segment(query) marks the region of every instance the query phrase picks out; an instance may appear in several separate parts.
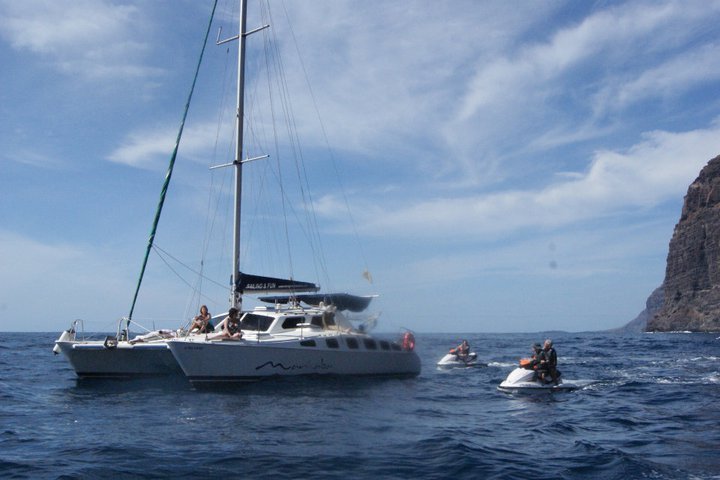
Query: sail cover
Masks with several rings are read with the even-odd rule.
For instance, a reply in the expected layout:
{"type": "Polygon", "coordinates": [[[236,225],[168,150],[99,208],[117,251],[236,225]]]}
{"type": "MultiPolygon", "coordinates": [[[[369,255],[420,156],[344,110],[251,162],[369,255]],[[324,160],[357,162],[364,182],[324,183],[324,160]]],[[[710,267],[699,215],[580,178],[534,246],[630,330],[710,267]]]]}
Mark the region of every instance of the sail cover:
{"type": "Polygon", "coordinates": [[[238,291],[245,293],[278,292],[317,292],[319,288],[315,283],[298,281],[291,279],[286,279],[262,276],[240,273],[238,281],[238,291]]]}
{"type": "Polygon", "coordinates": [[[285,304],[293,300],[297,300],[305,303],[309,305],[317,306],[322,302],[328,305],[334,305],[340,310],[347,310],[355,312],[359,312],[366,309],[374,296],[359,296],[346,293],[327,293],[325,294],[303,294],[292,296],[279,296],[259,297],[260,300],[267,303],[276,303],[285,304]]]}

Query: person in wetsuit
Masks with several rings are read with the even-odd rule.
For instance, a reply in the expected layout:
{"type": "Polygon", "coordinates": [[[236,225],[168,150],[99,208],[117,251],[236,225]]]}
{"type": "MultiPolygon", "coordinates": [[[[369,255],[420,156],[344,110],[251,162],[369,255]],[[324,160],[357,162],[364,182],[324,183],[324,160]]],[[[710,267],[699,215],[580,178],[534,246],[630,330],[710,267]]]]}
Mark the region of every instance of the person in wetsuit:
{"type": "Polygon", "coordinates": [[[543,370],[542,374],[540,377],[543,382],[546,380],[546,377],[549,373],[552,383],[558,386],[557,354],[553,346],[553,343],[551,339],[547,339],[544,343],[540,365],[543,370]]]}
{"type": "Polygon", "coordinates": [[[538,370],[541,361],[542,353],[542,346],[538,343],[534,343],[531,347],[533,352],[530,359],[530,363],[525,368],[529,369],[538,370]]]}

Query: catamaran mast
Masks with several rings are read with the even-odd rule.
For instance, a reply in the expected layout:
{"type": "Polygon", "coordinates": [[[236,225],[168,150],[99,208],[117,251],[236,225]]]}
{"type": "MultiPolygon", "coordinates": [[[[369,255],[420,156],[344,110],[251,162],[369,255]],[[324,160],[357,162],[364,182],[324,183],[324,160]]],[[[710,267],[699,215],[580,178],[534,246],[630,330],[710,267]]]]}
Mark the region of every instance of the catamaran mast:
{"type": "Polygon", "coordinates": [[[237,307],[241,302],[241,291],[239,291],[240,275],[239,261],[240,257],[241,204],[242,194],[242,169],[243,147],[244,101],[245,52],[247,0],[240,0],[240,4],[238,60],[236,130],[236,155],[234,160],[235,174],[234,230],[233,241],[232,280],[230,306],[237,307]]]}

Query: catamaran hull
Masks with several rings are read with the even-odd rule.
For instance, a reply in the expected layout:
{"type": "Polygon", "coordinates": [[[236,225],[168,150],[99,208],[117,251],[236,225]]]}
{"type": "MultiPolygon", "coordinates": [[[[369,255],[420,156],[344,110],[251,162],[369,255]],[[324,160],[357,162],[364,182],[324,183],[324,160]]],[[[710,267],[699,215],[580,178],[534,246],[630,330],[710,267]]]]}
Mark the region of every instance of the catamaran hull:
{"type": "Polygon", "coordinates": [[[276,376],[333,375],[415,376],[420,373],[421,365],[418,355],[413,351],[351,350],[301,346],[298,342],[270,346],[250,341],[195,342],[184,340],[173,340],[168,342],[169,347],[186,376],[194,383],[203,382],[228,382],[249,381],[276,376]]]}
{"type": "Polygon", "coordinates": [[[57,341],[56,346],[67,359],[79,377],[86,378],[131,377],[177,375],[182,375],[182,371],[176,361],[165,342],[132,345],[127,342],[120,342],[113,348],[107,348],[103,341],[57,341]]]}

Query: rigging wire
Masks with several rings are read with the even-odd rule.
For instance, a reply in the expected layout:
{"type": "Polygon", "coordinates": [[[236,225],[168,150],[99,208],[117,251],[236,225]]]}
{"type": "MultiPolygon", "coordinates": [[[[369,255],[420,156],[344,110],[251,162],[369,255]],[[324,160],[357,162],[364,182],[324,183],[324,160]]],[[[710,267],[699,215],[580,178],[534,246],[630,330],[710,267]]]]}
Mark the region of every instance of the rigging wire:
{"type": "MultiPolygon", "coordinates": [[[[202,293],[202,281],[205,277],[204,272],[204,267],[219,214],[220,208],[220,202],[226,190],[228,174],[220,174],[219,185],[215,186],[217,177],[214,173],[209,176],[208,196],[206,213],[205,232],[201,253],[200,265],[201,267],[197,275],[197,287],[192,296],[197,295],[199,305],[200,298],[205,296],[202,293]]],[[[230,86],[228,80],[230,60],[230,55],[229,48],[225,48],[224,67],[222,78],[221,94],[219,100],[219,104],[217,110],[217,119],[214,143],[210,166],[216,162],[214,162],[218,157],[218,152],[222,128],[225,123],[226,110],[224,107],[227,103],[227,98],[230,93],[230,86]]],[[[221,252],[224,251],[225,243],[222,243],[221,252]]],[[[219,285],[217,282],[211,281],[211,282],[219,285]]],[[[196,304],[196,309],[200,306],[196,304]]]]}
{"type": "Polygon", "coordinates": [[[165,256],[171,259],[179,265],[196,275],[201,277],[208,282],[220,287],[225,288],[226,286],[204,275],[199,271],[186,264],[172,255],[168,252],[160,247],[159,245],[155,244],[153,248],[158,256],[180,280],[191,288],[193,288],[191,284],[170,265],[165,256]]]}
{"type": "Polygon", "coordinates": [[[213,4],[212,10],[203,42],[199,59],[196,68],[192,84],[187,100],[175,144],[161,192],[160,200],[157,208],[140,273],[129,314],[125,330],[129,330],[130,323],[135,307],[147,264],[150,251],[151,251],[166,196],[169,186],[180,142],[190,106],[191,101],[197,81],[211,27],[214,17],[217,5],[217,0],[215,0],[213,4]]]}
{"type": "MultiPolygon", "coordinates": [[[[297,228],[307,239],[316,276],[329,284],[330,278],[324,251],[319,218],[310,186],[310,177],[300,142],[299,133],[290,96],[290,88],[275,29],[268,29],[264,31],[265,70],[268,81],[268,95],[270,107],[268,124],[271,130],[271,140],[263,135],[265,123],[254,123],[247,111],[245,124],[248,139],[253,139],[256,146],[264,143],[273,146],[275,162],[262,162],[260,182],[248,182],[251,189],[256,189],[255,193],[261,196],[267,193],[267,172],[279,184],[278,209],[272,210],[272,202],[258,201],[257,195],[253,195],[255,202],[251,204],[256,214],[246,217],[255,242],[261,232],[255,225],[263,218],[272,218],[279,210],[282,215],[283,235],[269,235],[268,240],[261,244],[263,254],[253,257],[262,261],[270,261],[286,256],[290,275],[293,279],[296,248],[292,249],[292,228],[297,228]],[[294,173],[296,181],[289,182],[297,187],[301,203],[291,201],[286,176],[281,162],[284,145],[279,138],[279,131],[283,128],[287,131],[289,156],[294,159],[294,173]],[[283,255],[272,255],[272,245],[283,237],[285,245],[282,249],[275,245],[278,252],[283,251],[283,255]],[[261,209],[265,209],[264,214],[259,214],[261,209]],[[291,226],[292,217],[296,223],[291,226]]],[[[206,224],[199,270],[192,269],[159,248],[155,250],[171,271],[193,290],[193,299],[203,297],[204,279],[224,288],[228,287],[212,280],[206,275],[207,257],[211,243],[210,239],[217,228],[218,218],[225,219],[225,227],[221,229],[226,233],[231,214],[221,214],[221,201],[227,197],[226,185],[227,175],[223,176],[218,186],[216,177],[211,175],[209,192],[217,191],[217,197],[208,196],[206,224]],[[194,285],[190,285],[169,263],[160,251],[198,276],[194,285]]],[[[290,26],[291,37],[298,55],[313,106],[321,127],[322,134],[340,187],[356,241],[359,246],[366,274],[368,270],[365,254],[359,241],[359,236],[346,191],[340,177],[336,159],[330,147],[329,141],[298,45],[294,32],[290,26]]],[[[220,108],[213,156],[217,156],[218,140],[227,110],[220,108]]],[[[269,4],[262,3],[261,16],[272,24],[274,20],[269,4]]],[[[244,242],[242,255],[248,258],[250,249],[256,244],[244,242]]],[[[259,98],[249,91],[248,105],[257,108],[254,101],[259,98]]],[[[227,78],[228,62],[227,55],[223,80],[227,78]]],[[[227,248],[227,242],[221,242],[223,253],[227,248]]],[[[289,24],[289,16],[284,4],[283,9],[289,24]]],[[[228,91],[223,82],[223,92],[228,96],[228,91]]],[[[226,97],[220,101],[225,104],[226,97]]]]}
{"type": "MultiPolygon", "coordinates": [[[[285,127],[288,133],[290,148],[293,155],[298,188],[303,202],[306,219],[303,223],[290,202],[290,208],[298,221],[299,227],[305,235],[312,251],[317,276],[321,277],[318,267],[322,270],[324,278],[329,282],[329,276],[317,216],[311,193],[310,184],[299,139],[298,130],[289,93],[289,88],[284,65],[279,50],[279,42],[273,30],[272,32],[272,41],[266,41],[266,56],[275,60],[274,64],[278,94],[282,110],[285,127]],[[306,230],[304,225],[311,227],[306,230]]],[[[267,12],[270,23],[274,23],[272,12],[268,3],[267,12]]]]}
{"type": "MultiPolygon", "coordinates": [[[[270,78],[270,64],[269,59],[270,55],[268,38],[270,34],[264,34],[264,46],[266,69],[266,73],[268,77],[268,93],[270,104],[270,111],[272,122],[274,136],[274,145],[276,153],[277,171],[281,196],[281,202],[283,217],[283,223],[288,256],[288,260],[291,279],[293,276],[293,259],[292,250],[290,244],[290,237],[287,219],[287,207],[286,194],[282,177],[283,171],[280,165],[279,145],[277,132],[275,110],[274,96],[272,93],[270,78]]],[[[265,10],[262,9],[264,15],[265,10]]]]}
{"type": "Polygon", "coordinates": [[[322,135],[329,153],[334,172],[336,176],[343,198],[353,231],[354,237],[360,251],[365,268],[364,276],[372,283],[367,260],[357,228],[357,224],[353,216],[346,190],[338,169],[336,157],[330,144],[326,129],[323,121],[320,112],[304,61],[300,51],[295,33],[289,20],[289,15],[287,11],[286,4],[282,2],[283,8],[288,19],[288,23],[290,34],[297,52],[304,76],[321,129],[322,135]]]}
{"type": "MultiPolygon", "coordinates": [[[[290,101],[288,83],[285,77],[277,40],[273,29],[264,30],[264,56],[251,71],[265,71],[267,89],[265,93],[269,108],[261,110],[257,101],[260,95],[257,81],[253,82],[254,88],[252,92],[247,89],[246,112],[246,144],[249,151],[251,143],[263,153],[271,153],[274,161],[264,162],[258,182],[249,181],[247,186],[251,189],[255,188],[254,194],[249,196],[254,214],[244,217],[249,224],[247,229],[253,232],[254,245],[262,245],[263,254],[253,258],[265,261],[287,257],[284,269],[294,276],[297,241],[293,242],[290,219],[295,218],[297,227],[307,239],[316,272],[316,278],[323,277],[318,270],[318,263],[322,263],[325,278],[328,277],[322,252],[319,229],[308,213],[313,211],[312,200],[307,193],[310,184],[305,173],[305,182],[299,172],[297,182],[289,182],[283,172],[288,168],[284,164],[285,151],[279,133],[283,126],[287,133],[297,172],[307,171],[302,162],[302,156],[290,101]],[[254,227],[263,218],[272,220],[279,212],[281,216],[282,234],[270,235],[264,241],[260,238],[262,231],[254,227]],[[302,221],[287,185],[296,185],[299,189],[306,218],[302,221]],[[270,201],[260,201],[260,197],[267,194],[267,177],[273,177],[278,187],[279,195],[270,201]],[[265,122],[262,118],[264,113],[268,113],[269,120],[265,122]],[[285,244],[282,249],[277,242],[282,238],[285,244]],[[266,125],[272,134],[266,134],[266,125]],[[273,145],[269,149],[261,145],[273,145]],[[278,254],[273,254],[272,246],[278,254]]],[[[272,19],[268,20],[267,10],[261,9],[262,22],[273,24],[272,19]]],[[[246,241],[243,245],[243,256],[247,256],[252,245],[246,241]]],[[[274,222],[269,222],[268,226],[272,227],[274,222]]]]}

